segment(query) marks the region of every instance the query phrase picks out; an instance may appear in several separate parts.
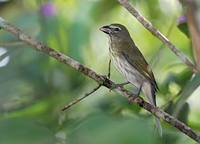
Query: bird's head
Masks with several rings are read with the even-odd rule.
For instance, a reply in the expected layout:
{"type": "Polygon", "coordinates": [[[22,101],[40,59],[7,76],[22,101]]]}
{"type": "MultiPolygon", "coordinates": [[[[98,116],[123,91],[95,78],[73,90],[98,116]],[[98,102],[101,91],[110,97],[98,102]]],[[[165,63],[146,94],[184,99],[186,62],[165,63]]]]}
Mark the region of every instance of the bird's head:
{"type": "Polygon", "coordinates": [[[124,40],[129,39],[130,36],[128,31],[125,26],[124,26],[120,24],[109,24],[111,25],[106,25],[101,27],[100,30],[105,33],[109,35],[111,39],[117,39],[124,40]]]}

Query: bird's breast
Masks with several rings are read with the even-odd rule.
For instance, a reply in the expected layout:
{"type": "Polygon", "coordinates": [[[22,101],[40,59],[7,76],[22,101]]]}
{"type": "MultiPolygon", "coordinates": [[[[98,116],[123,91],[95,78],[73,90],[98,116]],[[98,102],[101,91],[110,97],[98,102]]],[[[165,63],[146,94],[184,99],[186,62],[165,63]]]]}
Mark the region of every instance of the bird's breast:
{"type": "Polygon", "coordinates": [[[114,52],[113,52],[111,48],[112,53],[111,51],[111,55],[110,53],[111,57],[113,63],[115,67],[126,79],[128,81],[137,87],[139,87],[144,79],[144,78],[135,68],[130,65],[126,59],[119,55],[118,55],[114,52]]]}

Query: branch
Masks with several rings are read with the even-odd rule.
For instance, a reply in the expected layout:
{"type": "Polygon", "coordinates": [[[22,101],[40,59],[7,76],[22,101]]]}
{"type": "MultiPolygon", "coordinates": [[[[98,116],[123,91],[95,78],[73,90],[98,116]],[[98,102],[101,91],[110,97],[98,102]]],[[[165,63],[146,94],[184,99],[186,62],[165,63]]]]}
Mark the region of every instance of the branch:
{"type": "Polygon", "coordinates": [[[79,98],[78,98],[66,105],[62,108],[62,111],[66,111],[64,110],[68,109],[74,105],[78,103],[84,99],[98,90],[101,86],[102,85],[98,85],[98,86],[94,88],[91,92],[87,93],[83,96],[79,98]]]}
{"type": "Polygon", "coordinates": [[[100,85],[104,86],[129,99],[130,102],[136,104],[144,109],[148,111],[157,117],[163,120],[172,126],[176,128],[193,139],[194,140],[200,143],[200,135],[193,130],[188,126],[182,122],[178,120],[162,110],[150,104],[145,101],[140,97],[135,95],[119,85],[117,85],[112,81],[106,77],[98,74],[94,71],[75,60],[51,48],[41,42],[37,41],[37,40],[21,31],[21,30],[10,24],[0,17],[0,28],[10,33],[16,37],[20,40],[31,46],[35,49],[48,55],[54,58],[60,62],[68,66],[69,66],[78,71],[97,82],[100,85]]]}
{"type": "Polygon", "coordinates": [[[194,73],[198,72],[198,68],[192,63],[190,59],[185,56],[186,55],[182,52],[166,38],[162,33],[158,30],[147,20],[133,7],[134,6],[130,4],[128,0],[118,0],[120,4],[130,12],[141,24],[155,36],[159,39],[171,49],[178,58],[190,68],[191,68],[194,73]]]}
{"type": "Polygon", "coordinates": [[[200,67],[200,31],[199,24],[197,16],[198,16],[198,9],[199,11],[197,1],[193,0],[184,0],[183,5],[185,8],[186,6],[186,14],[188,21],[187,21],[188,23],[191,39],[192,40],[193,52],[195,58],[196,64],[198,67],[199,69],[200,67]]]}

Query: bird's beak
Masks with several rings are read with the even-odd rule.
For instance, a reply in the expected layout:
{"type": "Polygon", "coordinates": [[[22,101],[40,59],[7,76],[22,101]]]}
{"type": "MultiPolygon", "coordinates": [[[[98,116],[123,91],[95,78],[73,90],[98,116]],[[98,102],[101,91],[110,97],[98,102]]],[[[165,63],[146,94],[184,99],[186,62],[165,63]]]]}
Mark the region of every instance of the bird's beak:
{"type": "Polygon", "coordinates": [[[109,26],[107,25],[105,26],[100,27],[100,30],[105,33],[108,34],[112,33],[111,32],[111,30],[109,26]]]}

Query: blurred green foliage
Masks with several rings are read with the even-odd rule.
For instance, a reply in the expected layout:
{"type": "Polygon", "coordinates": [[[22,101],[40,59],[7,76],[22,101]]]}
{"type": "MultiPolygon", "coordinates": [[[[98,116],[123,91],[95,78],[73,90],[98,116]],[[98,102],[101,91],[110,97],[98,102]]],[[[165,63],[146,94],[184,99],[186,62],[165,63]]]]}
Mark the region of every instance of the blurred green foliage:
{"type": "MultiPolygon", "coordinates": [[[[1,30],[0,35],[0,140],[0,144],[25,144],[29,143],[46,144],[93,144],[102,144],[106,143],[113,144],[147,143],[151,144],[162,143],[178,144],[183,143],[193,144],[194,141],[163,122],[164,135],[163,138],[159,138],[154,125],[154,119],[146,111],[142,110],[137,106],[129,104],[126,99],[104,88],[100,89],[91,96],[65,112],[61,112],[61,108],[75,98],[79,97],[90,91],[97,84],[74,70],[41,53],[34,50],[25,44],[21,43],[13,36],[1,30]]],[[[176,116],[181,120],[200,131],[198,115],[200,117],[199,104],[195,102],[199,92],[198,88],[199,84],[199,74],[192,79],[192,72],[167,48],[162,46],[161,42],[146,30],[123,8],[114,0],[37,0],[33,1],[21,0],[8,0],[4,2],[0,2],[0,16],[22,29],[27,33],[49,45],[51,47],[66,54],[93,69],[104,76],[107,72],[109,56],[108,53],[108,41],[105,35],[98,30],[101,25],[118,22],[127,26],[133,38],[138,46],[145,56],[147,60],[152,62],[152,67],[160,89],[157,97],[159,106],[172,114],[177,107],[180,114],[176,116]],[[192,93],[197,90],[196,95],[192,93]]],[[[178,16],[182,15],[182,11],[178,1],[156,0],[132,0],[132,2],[143,15],[165,34],[168,34],[168,38],[187,55],[193,59],[190,39],[183,34],[179,29],[176,20],[178,16]]],[[[118,83],[124,81],[120,74],[112,67],[111,78],[118,83]]]]}

